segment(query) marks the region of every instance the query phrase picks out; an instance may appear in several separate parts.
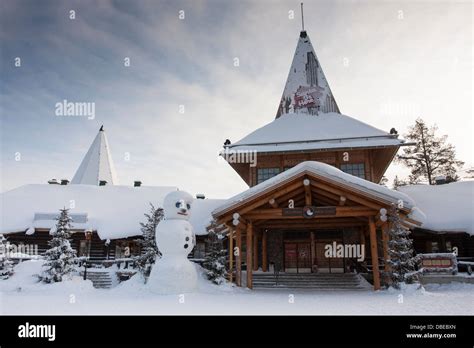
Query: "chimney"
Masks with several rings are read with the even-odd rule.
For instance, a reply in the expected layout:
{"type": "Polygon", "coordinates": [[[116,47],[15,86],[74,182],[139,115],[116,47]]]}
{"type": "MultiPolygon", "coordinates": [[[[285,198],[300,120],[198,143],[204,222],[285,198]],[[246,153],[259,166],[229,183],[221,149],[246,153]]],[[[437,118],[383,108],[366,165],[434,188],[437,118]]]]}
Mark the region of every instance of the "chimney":
{"type": "Polygon", "coordinates": [[[49,179],[48,184],[52,184],[56,185],[60,183],[55,179],[54,178],[50,180],[49,179]]]}
{"type": "Polygon", "coordinates": [[[61,185],[68,185],[69,184],[69,180],[67,179],[61,179],[61,185]]]}
{"type": "Polygon", "coordinates": [[[446,176],[442,175],[440,176],[435,177],[435,181],[436,185],[441,185],[446,184],[446,176]]]}
{"type": "Polygon", "coordinates": [[[205,195],[203,194],[196,194],[196,199],[205,199],[205,195]]]}
{"type": "Polygon", "coordinates": [[[106,180],[100,180],[99,182],[99,186],[106,186],[107,182],[106,180]]]}
{"type": "Polygon", "coordinates": [[[134,187],[140,187],[142,183],[141,181],[134,181],[134,187]]]}

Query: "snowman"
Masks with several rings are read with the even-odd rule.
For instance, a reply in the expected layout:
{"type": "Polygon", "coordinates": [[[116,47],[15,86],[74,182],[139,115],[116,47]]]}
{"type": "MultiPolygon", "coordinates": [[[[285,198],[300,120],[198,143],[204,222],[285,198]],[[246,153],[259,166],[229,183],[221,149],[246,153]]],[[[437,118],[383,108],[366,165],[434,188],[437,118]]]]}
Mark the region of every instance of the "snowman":
{"type": "Polygon", "coordinates": [[[193,197],[189,194],[183,191],[173,191],[166,196],[164,200],[164,219],[158,225],[155,233],[157,245],[162,255],[156,262],[151,272],[150,277],[148,282],[153,290],[162,294],[178,294],[186,292],[192,292],[197,286],[197,274],[195,266],[186,258],[195,246],[195,236],[189,220],[193,197]]]}

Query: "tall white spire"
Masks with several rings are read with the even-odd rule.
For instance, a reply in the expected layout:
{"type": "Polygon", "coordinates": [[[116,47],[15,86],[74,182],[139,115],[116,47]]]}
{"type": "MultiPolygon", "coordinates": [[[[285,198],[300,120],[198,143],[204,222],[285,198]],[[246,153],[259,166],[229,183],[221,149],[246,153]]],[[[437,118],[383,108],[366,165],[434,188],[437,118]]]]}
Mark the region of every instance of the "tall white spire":
{"type": "Polygon", "coordinates": [[[279,118],[282,114],[293,113],[303,113],[316,115],[320,112],[333,112],[340,113],[337,105],[308,35],[305,30],[301,30],[299,39],[282,97],[277,111],[276,118],[279,118]]]}
{"type": "Polygon", "coordinates": [[[71,184],[99,185],[99,181],[107,181],[107,184],[112,185],[118,184],[118,182],[111,156],[107,139],[103,126],[102,125],[98,133],[90,147],[71,181],[71,184]]]}

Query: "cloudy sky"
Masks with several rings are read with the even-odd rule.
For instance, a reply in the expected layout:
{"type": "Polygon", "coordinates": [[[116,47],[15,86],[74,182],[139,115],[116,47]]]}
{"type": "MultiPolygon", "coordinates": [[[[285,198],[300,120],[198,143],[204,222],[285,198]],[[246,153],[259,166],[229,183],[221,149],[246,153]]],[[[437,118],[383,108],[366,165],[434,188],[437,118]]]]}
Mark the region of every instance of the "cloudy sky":
{"type": "MultiPolygon", "coordinates": [[[[0,6],[1,74],[1,191],[30,183],[43,183],[52,178],[71,178],[101,125],[105,127],[120,183],[129,185],[138,178],[146,185],[173,185],[194,193],[201,192],[210,197],[225,198],[246,188],[245,182],[217,155],[226,138],[236,141],[253,130],[273,120],[289,69],[301,26],[299,15],[299,1],[210,1],[144,1],[69,1],[1,0],[0,6]],[[95,103],[95,118],[55,116],[55,104],[63,100],[95,103]],[[239,66],[234,66],[235,57],[239,59],[239,66]],[[128,57],[131,65],[123,64],[128,57]]],[[[448,1],[399,2],[359,1],[307,1],[305,5],[305,26],[342,112],[384,130],[394,127],[403,134],[419,115],[438,128],[456,147],[460,159],[473,165],[472,48],[472,3],[448,1]]],[[[390,177],[403,170],[392,165],[388,173],[390,177]]]]}

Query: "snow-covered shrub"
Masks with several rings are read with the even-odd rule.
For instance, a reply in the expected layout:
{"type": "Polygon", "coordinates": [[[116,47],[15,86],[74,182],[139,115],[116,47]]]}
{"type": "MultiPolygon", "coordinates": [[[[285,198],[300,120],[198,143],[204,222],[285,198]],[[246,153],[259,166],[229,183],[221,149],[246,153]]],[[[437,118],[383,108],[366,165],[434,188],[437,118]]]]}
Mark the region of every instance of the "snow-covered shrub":
{"type": "Polygon", "coordinates": [[[414,251],[412,241],[409,237],[410,231],[402,225],[398,210],[393,204],[389,211],[388,220],[391,224],[389,231],[389,240],[388,244],[390,260],[388,261],[390,268],[388,272],[389,285],[399,290],[401,282],[409,284],[418,282],[420,271],[417,269],[419,261],[419,257],[413,255],[414,251]]]}
{"type": "Polygon", "coordinates": [[[0,279],[8,279],[13,273],[13,262],[10,260],[9,255],[10,247],[6,239],[3,235],[4,234],[0,234],[0,279]]]}
{"type": "Polygon", "coordinates": [[[140,223],[143,238],[136,241],[141,248],[141,254],[135,258],[135,262],[146,282],[153,266],[160,254],[156,243],[155,232],[157,226],[163,218],[164,214],[163,208],[155,208],[150,202],[150,214],[144,213],[147,220],[145,223],[140,223]]]}
{"type": "Polygon", "coordinates": [[[50,249],[46,250],[44,267],[46,268],[41,275],[41,280],[46,283],[60,282],[66,279],[71,279],[76,270],[77,258],[75,251],[72,248],[70,244],[70,231],[72,219],[70,218],[68,209],[65,208],[60,210],[60,214],[57,220],[56,226],[51,229],[52,240],[48,242],[50,249]]]}
{"type": "Polygon", "coordinates": [[[206,241],[207,246],[206,255],[205,259],[203,263],[203,267],[206,271],[207,278],[217,285],[222,284],[225,280],[227,272],[226,265],[226,258],[227,252],[224,247],[223,243],[224,235],[216,231],[217,224],[214,220],[211,224],[206,241]]]}

